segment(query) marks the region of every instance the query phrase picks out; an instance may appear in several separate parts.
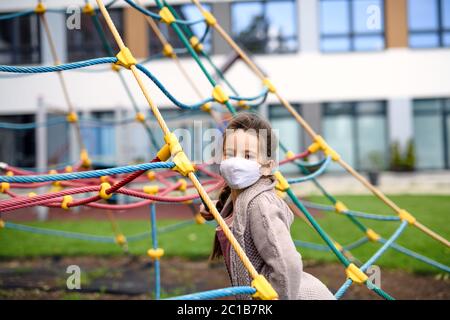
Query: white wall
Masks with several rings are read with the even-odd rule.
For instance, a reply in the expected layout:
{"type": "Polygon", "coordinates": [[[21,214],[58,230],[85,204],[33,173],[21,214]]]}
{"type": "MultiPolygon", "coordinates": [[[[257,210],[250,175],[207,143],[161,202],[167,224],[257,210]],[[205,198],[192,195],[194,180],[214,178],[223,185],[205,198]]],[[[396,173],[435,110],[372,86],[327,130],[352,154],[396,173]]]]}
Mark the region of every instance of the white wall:
{"type": "MultiPolygon", "coordinates": [[[[315,54],[257,56],[256,61],[270,76],[283,95],[293,102],[312,102],[323,101],[356,100],[411,98],[450,96],[450,49],[423,50],[393,49],[377,53],[315,54]]],[[[65,110],[64,100],[56,74],[43,74],[14,78],[0,78],[0,113],[16,113],[34,111],[37,105],[37,97],[42,96],[47,105],[58,106],[65,110]]],[[[116,75],[111,71],[102,72],[70,71],[65,73],[72,100],[77,108],[100,109],[114,108],[118,105],[130,106],[128,99],[116,75]]],[[[196,98],[187,82],[182,78],[172,61],[158,60],[147,64],[148,68],[159,78],[176,97],[185,102],[194,102],[196,98]]],[[[249,96],[258,92],[261,87],[257,80],[240,61],[229,72],[229,78],[239,90],[241,95],[249,96]]],[[[191,59],[182,60],[206,96],[210,96],[211,88],[199,69],[191,59]]],[[[150,91],[158,105],[172,105],[149,81],[150,91]]],[[[128,81],[140,104],[144,107],[146,103],[129,72],[125,70],[128,81]]],[[[98,69],[110,69],[106,64],[98,69]]],[[[215,57],[219,63],[224,57],[215,57]]]]}

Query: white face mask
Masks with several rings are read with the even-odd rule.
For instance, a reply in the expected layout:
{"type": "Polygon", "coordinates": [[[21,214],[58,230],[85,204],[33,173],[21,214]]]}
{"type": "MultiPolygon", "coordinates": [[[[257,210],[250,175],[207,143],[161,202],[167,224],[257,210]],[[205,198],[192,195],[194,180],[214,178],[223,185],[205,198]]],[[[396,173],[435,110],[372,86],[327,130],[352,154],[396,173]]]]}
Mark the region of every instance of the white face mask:
{"type": "Polygon", "coordinates": [[[233,157],[222,161],[220,165],[220,170],[221,174],[227,183],[230,188],[235,189],[242,189],[250,186],[254,184],[261,176],[260,169],[261,165],[255,161],[250,160],[240,157],[233,157]]]}

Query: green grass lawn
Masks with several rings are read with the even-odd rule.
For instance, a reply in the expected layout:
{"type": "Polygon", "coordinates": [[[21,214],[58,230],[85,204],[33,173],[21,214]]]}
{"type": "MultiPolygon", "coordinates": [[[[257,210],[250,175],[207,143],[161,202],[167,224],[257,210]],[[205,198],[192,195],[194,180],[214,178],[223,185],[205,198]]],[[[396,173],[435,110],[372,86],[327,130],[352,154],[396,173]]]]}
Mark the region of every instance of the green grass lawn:
{"type": "MultiPolygon", "coordinates": [[[[0,229],[0,258],[49,256],[60,255],[68,256],[85,255],[122,255],[122,250],[118,245],[91,242],[37,234],[7,229],[0,229]]],[[[193,259],[206,259],[211,249],[214,229],[210,226],[193,224],[159,236],[159,246],[165,249],[165,256],[178,256],[193,259]]],[[[392,196],[391,198],[402,207],[407,209],[421,222],[446,238],[450,238],[450,197],[440,196],[392,196]]],[[[408,227],[396,243],[450,266],[450,250],[413,227],[408,227]]],[[[318,220],[322,227],[336,240],[344,245],[360,238],[362,234],[346,217],[333,213],[324,213],[323,217],[318,220]]],[[[111,227],[109,221],[80,220],[82,221],[55,221],[26,223],[37,227],[111,236],[111,227]]],[[[415,260],[393,250],[388,250],[377,263],[380,267],[401,269],[417,272],[440,272],[437,269],[415,260]]],[[[387,214],[392,213],[386,206],[372,196],[342,196],[338,198],[351,209],[374,213],[387,214]]],[[[299,218],[292,226],[293,239],[323,243],[317,234],[299,218]]],[[[149,230],[150,221],[118,220],[120,227],[126,236],[149,230]]],[[[360,219],[363,223],[377,232],[385,238],[389,237],[399,225],[399,222],[382,222],[360,219]]],[[[328,261],[338,261],[331,253],[314,251],[310,249],[298,248],[305,260],[328,261]]],[[[352,251],[353,255],[362,261],[366,261],[381,244],[369,243],[352,251]]],[[[151,244],[149,238],[128,244],[131,254],[144,254],[151,244]]],[[[158,226],[162,227],[179,222],[175,220],[158,220],[158,226]]],[[[312,197],[308,200],[315,202],[328,203],[321,197],[312,197]]]]}

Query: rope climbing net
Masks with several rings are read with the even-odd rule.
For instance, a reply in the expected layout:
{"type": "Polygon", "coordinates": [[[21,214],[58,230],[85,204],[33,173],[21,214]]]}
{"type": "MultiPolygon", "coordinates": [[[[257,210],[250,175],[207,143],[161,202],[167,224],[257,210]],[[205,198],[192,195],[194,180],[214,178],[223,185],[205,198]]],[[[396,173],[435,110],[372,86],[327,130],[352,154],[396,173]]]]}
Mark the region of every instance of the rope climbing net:
{"type": "Polygon", "coordinates": [[[158,246],[158,235],[195,223],[210,225],[196,212],[193,219],[157,229],[155,202],[187,203],[195,210],[192,203],[202,201],[209,210],[236,252],[252,279],[250,286],[226,288],[180,296],[172,299],[209,299],[244,294],[248,294],[257,299],[276,299],[278,295],[267,280],[254,267],[217,210],[209,195],[223,186],[223,179],[204,164],[193,165],[187,156],[175,134],[171,131],[143,80],[144,75],[177,107],[193,114],[204,112],[210,115],[219,129],[223,129],[222,113],[234,115],[240,110],[251,109],[263,104],[269,95],[274,95],[312,139],[313,143],[304,152],[296,153],[289,150],[280,142],[280,146],[287,156],[280,163],[280,167],[288,163],[295,165],[303,176],[286,180],[280,170],[274,173],[277,180],[276,188],[280,197],[287,197],[303,214],[311,226],[326,244],[313,243],[295,240],[297,246],[333,253],[344,267],[347,280],[335,294],[336,298],[341,298],[353,282],[363,285],[385,299],[394,299],[389,294],[372,283],[365,272],[390,248],[449,273],[449,267],[394,243],[408,226],[415,227],[448,248],[450,242],[421,223],[405,209],[401,208],[350,166],[341,157],[321,136],[316,133],[253,61],[224,30],[211,12],[205,10],[199,0],[191,0],[202,15],[202,19],[190,20],[182,19],[174,8],[164,0],[154,0],[160,12],[156,13],[144,8],[139,0],[124,0],[126,4],[143,14],[149,26],[157,36],[163,48],[161,53],[138,62],[124,42],[108,12],[116,0],[104,5],[103,0],[96,0],[97,8],[87,1],[82,9],[84,14],[89,15],[102,41],[106,57],[68,63],[60,62],[46,17],[46,12],[62,10],[48,10],[40,0],[34,9],[0,16],[0,20],[13,19],[34,14],[39,15],[55,64],[51,66],[16,66],[0,65],[0,72],[17,74],[57,73],[68,109],[66,119],[24,124],[0,123],[0,128],[14,130],[25,130],[67,122],[75,129],[80,149],[80,159],[76,164],[40,173],[0,163],[0,168],[7,174],[0,176],[0,192],[10,197],[0,202],[0,214],[37,206],[66,209],[82,206],[107,210],[115,236],[109,237],[41,228],[0,220],[0,227],[41,234],[108,243],[116,243],[126,249],[128,243],[146,238],[151,235],[152,245],[147,254],[154,260],[155,280],[155,298],[160,299],[160,261],[165,251],[158,246]],[[80,126],[83,121],[79,119],[70,98],[70,92],[63,72],[70,70],[85,70],[91,72],[105,72],[112,69],[83,69],[104,64],[112,66],[129,98],[135,112],[135,118],[106,124],[117,125],[137,121],[142,124],[152,144],[158,151],[156,157],[147,163],[91,171],[92,164],[81,134],[80,126]],[[333,196],[316,180],[332,162],[337,163],[392,209],[395,215],[383,215],[350,210],[344,203],[333,196]],[[217,33],[245,63],[263,84],[261,92],[252,96],[242,96],[211,58],[202,44],[211,30],[217,33]],[[166,57],[173,60],[180,72],[200,100],[196,103],[187,105],[176,98],[165,86],[144,64],[152,59],[166,57]],[[310,209],[334,211],[347,218],[362,234],[361,239],[346,245],[341,245],[330,236],[310,213],[310,209]],[[151,231],[125,236],[120,230],[114,218],[113,210],[124,210],[146,206],[150,207],[151,231]],[[329,201],[331,205],[324,205],[300,200],[294,193],[291,185],[311,181],[329,201]],[[181,53],[190,55],[213,89],[210,94],[204,95],[178,58],[181,53]],[[123,72],[130,72],[137,83],[153,115],[152,119],[147,119],[144,113],[140,111],[123,72]],[[400,223],[394,233],[386,239],[362,223],[363,219],[400,223]],[[382,246],[364,263],[359,263],[349,251],[370,242],[378,242],[382,246]],[[160,21],[170,26],[184,47],[174,49],[154,21],[160,21]],[[101,13],[119,49],[115,55],[99,19],[101,13]],[[156,120],[164,136],[164,145],[159,145],[149,124],[149,120],[156,120]],[[107,201],[115,194],[120,194],[138,199],[129,204],[114,204],[107,201]],[[33,192],[23,195],[12,190],[19,189],[33,189],[51,186],[50,192],[39,194],[33,192]],[[306,157],[319,152],[323,154],[323,160],[313,163],[306,161],[306,157]],[[191,27],[200,24],[205,26],[204,32],[198,39],[191,27]],[[140,188],[132,187],[133,183],[145,183],[149,181],[158,182],[140,188]],[[215,71],[216,77],[209,72],[205,62],[215,71]],[[181,191],[183,195],[170,195],[181,191]],[[188,194],[189,189],[197,191],[188,194]]]}

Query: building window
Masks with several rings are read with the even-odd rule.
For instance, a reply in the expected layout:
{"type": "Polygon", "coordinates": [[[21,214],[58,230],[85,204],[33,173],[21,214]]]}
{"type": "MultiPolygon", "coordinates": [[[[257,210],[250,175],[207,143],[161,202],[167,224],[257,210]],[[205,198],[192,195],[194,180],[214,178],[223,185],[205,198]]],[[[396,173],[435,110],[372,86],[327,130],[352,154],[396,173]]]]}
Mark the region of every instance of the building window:
{"type": "Polygon", "coordinates": [[[410,47],[415,48],[425,48],[446,47],[450,47],[450,0],[409,0],[408,5],[409,38],[410,47]]]}
{"type": "MultiPolygon", "coordinates": [[[[303,130],[291,114],[284,106],[278,105],[269,105],[269,118],[273,129],[278,134],[278,138],[287,149],[295,153],[299,153],[305,149],[303,142],[303,130]]],[[[293,173],[299,171],[298,167],[292,164],[287,164],[282,166],[282,171],[286,173],[293,173]]],[[[279,146],[279,160],[285,159],[285,151],[279,146]]],[[[292,104],[298,113],[301,113],[301,107],[297,104],[292,104]]]]}
{"type": "Polygon", "coordinates": [[[93,120],[92,124],[86,124],[82,126],[82,138],[90,155],[92,156],[95,161],[105,163],[114,163],[116,154],[115,127],[111,125],[105,124],[114,120],[115,116],[114,111],[103,111],[101,112],[94,112],[90,113],[89,118],[93,120]],[[101,121],[105,122],[104,125],[101,121]]]}
{"type": "Polygon", "coordinates": [[[41,62],[40,31],[40,26],[39,17],[36,15],[30,15],[12,19],[0,20],[0,64],[6,64],[10,65],[15,64],[37,64],[41,62]]]}
{"type": "Polygon", "coordinates": [[[385,46],[384,27],[384,0],[320,0],[321,48],[323,52],[374,51],[378,51],[383,50],[385,46]]]}
{"type": "MultiPolygon", "coordinates": [[[[70,62],[83,60],[107,56],[108,53],[96,28],[92,16],[85,14],[81,14],[81,20],[80,29],[67,30],[66,34],[67,36],[67,58],[70,62]]],[[[119,51],[116,42],[108,28],[102,15],[98,14],[97,16],[109,44],[114,54],[119,51]]],[[[123,10],[120,8],[112,8],[108,10],[120,34],[123,34],[123,10]]]]}
{"type": "Polygon", "coordinates": [[[416,167],[419,169],[437,169],[450,168],[450,98],[445,99],[425,99],[415,100],[413,104],[414,112],[414,139],[416,154],[416,167]]]}
{"type": "MultiPolygon", "coordinates": [[[[326,103],[323,108],[323,127],[324,137],[331,146],[351,165],[359,170],[368,170],[383,169],[387,167],[388,153],[386,113],[386,103],[375,101],[369,102],[345,103],[326,103]]],[[[339,166],[333,164],[329,167],[334,170],[338,170],[339,166]]]]}
{"type": "Polygon", "coordinates": [[[297,20],[297,4],[295,0],[263,0],[259,1],[245,1],[232,3],[231,9],[232,17],[232,34],[234,39],[241,45],[252,53],[290,53],[298,51],[297,20]]]}
{"type": "MultiPolygon", "coordinates": [[[[35,130],[18,130],[0,129],[0,135],[2,143],[0,143],[0,160],[12,166],[22,167],[26,167],[30,168],[36,166],[35,139],[35,130]]],[[[31,115],[4,115],[0,116],[0,122],[15,123],[17,124],[30,123],[35,121],[35,116],[30,114],[31,115]]]]}
{"type": "MultiPolygon", "coordinates": [[[[212,46],[211,34],[212,30],[210,30],[206,34],[206,27],[204,23],[198,23],[188,27],[198,39],[202,40],[204,52],[211,52],[212,46]]],[[[174,5],[173,7],[182,20],[197,20],[203,18],[202,14],[194,4],[185,4],[183,5],[174,5]]],[[[172,27],[162,22],[158,22],[158,26],[161,31],[170,44],[175,48],[185,48],[183,44],[175,32],[172,27]]],[[[149,43],[149,47],[150,55],[160,54],[163,48],[160,41],[154,32],[150,28],[149,35],[150,36],[149,43]]],[[[153,12],[158,13],[159,9],[155,7],[146,8],[153,12]]],[[[203,7],[209,12],[211,8],[210,5],[204,4],[203,7]]],[[[189,53],[186,53],[178,55],[186,55],[189,53]]]]}

